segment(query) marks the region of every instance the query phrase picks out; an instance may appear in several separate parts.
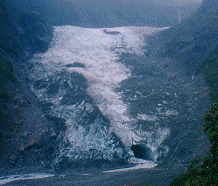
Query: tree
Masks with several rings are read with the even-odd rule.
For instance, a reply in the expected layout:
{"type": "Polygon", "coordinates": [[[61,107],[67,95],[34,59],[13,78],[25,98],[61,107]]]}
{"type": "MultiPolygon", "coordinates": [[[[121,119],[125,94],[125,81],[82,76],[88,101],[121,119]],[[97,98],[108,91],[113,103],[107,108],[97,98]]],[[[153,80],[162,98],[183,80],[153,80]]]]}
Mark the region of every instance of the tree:
{"type": "Polygon", "coordinates": [[[198,164],[202,161],[196,160],[194,160],[190,165],[188,171],[175,179],[170,185],[171,186],[217,186],[218,182],[218,104],[214,103],[209,110],[205,116],[204,119],[206,122],[204,126],[204,132],[208,133],[209,140],[211,144],[210,151],[210,153],[211,157],[204,158],[204,159],[200,165],[198,164]]]}
{"type": "Polygon", "coordinates": [[[208,132],[209,142],[210,140],[211,146],[210,151],[212,158],[212,162],[217,165],[218,165],[218,104],[216,103],[214,103],[208,112],[205,116],[204,119],[206,122],[206,124],[204,126],[204,132],[208,132]]]}

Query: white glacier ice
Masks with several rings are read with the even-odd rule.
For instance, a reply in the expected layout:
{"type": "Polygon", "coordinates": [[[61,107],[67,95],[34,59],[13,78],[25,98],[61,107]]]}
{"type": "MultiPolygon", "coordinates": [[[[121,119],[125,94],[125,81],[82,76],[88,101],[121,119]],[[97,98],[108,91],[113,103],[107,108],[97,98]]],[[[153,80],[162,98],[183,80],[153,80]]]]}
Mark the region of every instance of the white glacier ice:
{"type": "Polygon", "coordinates": [[[56,176],[52,174],[38,173],[33,174],[35,173],[31,174],[27,174],[17,175],[11,175],[0,177],[0,185],[3,185],[11,182],[25,180],[40,179],[52,177],[56,176]]]}
{"type": "MultiPolygon", "coordinates": [[[[121,140],[124,145],[130,150],[130,146],[135,143],[146,140],[153,153],[164,139],[169,134],[169,130],[165,129],[157,129],[157,136],[159,136],[159,140],[155,142],[153,139],[149,140],[151,133],[144,131],[137,131],[134,127],[133,123],[135,123],[137,119],[129,116],[128,111],[128,105],[122,101],[122,94],[114,90],[119,87],[119,85],[122,81],[131,77],[131,68],[120,62],[118,62],[120,54],[125,53],[130,53],[143,56],[146,44],[145,40],[146,36],[151,35],[162,30],[158,28],[144,27],[132,27],[102,28],[94,29],[69,26],[54,27],[54,37],[48,51],[42,54],[38,54],[32,59],[32,63],[39,63],[44,65],[45,71],[41,70],[37,71],[30,75],[32,79],[38,79],[42,77],[47,78],[64,69],[70,73],[75,72],[83,75],[88,81],[88,94],[92,97],[102,113],[110,120],[110,132],[114,132],[121,140]],[[84,64],[84,68],[80,67],[70,67],[66,68],[67,65],[76,63],[84,64]],[[115,32],[119,34],[109,34],[115,32]]],[[[65,116],[67,127],[65,136],[65,140],[73,144],[72,147],[74,151],[93,149],[100,149],[107,150],[108,154],[113,148],[109,150],[106,146],[110,144],[104,136],[108,135],[106,131],[102,129],[101,134],[89,133],[84,136],[85,130],[84,126],[75,127],[76,123],[72,119],[76,113],[74,105],[66,107],[58,104],[62,98],[61,96],[65,93],[64,90],[51,99],[43,94],[43,90],[33,90],[38,97],[42,100],[46,100],[51,102],[58,107],[54,107],[54,111],[59,118],[65,116]]],[[[155,117],[152,118],[145,115],[138,115],[138,119],[155,121],[155,117]]],[[[93,131],[99,127],[93,126],[93,131]]]]}

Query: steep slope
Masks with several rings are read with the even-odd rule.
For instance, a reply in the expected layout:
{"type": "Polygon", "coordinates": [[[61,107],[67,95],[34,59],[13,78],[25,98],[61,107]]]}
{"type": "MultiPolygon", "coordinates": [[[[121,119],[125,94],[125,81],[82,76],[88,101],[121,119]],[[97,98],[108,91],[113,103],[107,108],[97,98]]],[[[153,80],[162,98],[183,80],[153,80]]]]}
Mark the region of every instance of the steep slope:
{"type": "Polygon", "coordinates": [[[158,56],[160,61],[157,64],[159,67],[170,73],[174,73],[183,74],[189,79],[193,80],[198,77],[202,77],[209,83],[210,87],[210,96],[213,102],[218,102],[217,81],[217,67],[218,63],[217,59],[218,35],[218,2],[215,0],[204,0],[202,4],[199,8],[191,17],[186,20],[182,21],[181,24],[175,26],[164,31],[160,34],[158,38],[157,43],[154,47],[156,51],[154,55],[156,57],[158,56]]]}
{"type": "Polygon", "coordinates": [[[212,101],[218,103],[218,45],[209,56],[205,59],[203,64],[198,73],[202,73],[205,78],[209,84],[210,86],[210,94],[212,101]]]}
{"type": "MultiPolygon", "coordinates": [[[[37,13],[30,12],[23,10],[15,9],[7,5],[5,1],[1,1],[0,4],[0,81],[0,147],[0,161],[1,165],[20,165],[25,160],[30,163],[33,161],[37,162],[37,157],[41,156],[43,157],[47,156],[43,151],[44,146],[36,153],[33,152],[37,142],[45,140],[44,134],[47,133],[50,122],[43,118],[42,112],[36,100],[26,84],[25,74],[23,72],[22,61],[31,56],[36,52],[41,51],[45,51],[50,41],[52,34],[52,29],[44,24],[37,13]]],[[[45,145],[47,149],[49,145],[45,145]]]]}
{"type": "Polygon", "coordinates": [[[218,42],[218,18],[218,5],[217,1],[211,0],[205,0],[197,11],[189,18],[183,21],[179,24],[171,28],[166,29],[158,35],[152,36],[149,44],[151,48],[144,62],[150,69],[154,67],[158,69],[155,73],[160,75],[162,73],[168,76],[168,80],[171,85],[175,82],[176,84],[180,81],[180,85],[184,84],[188,89],[178,96],[175,101],[182,100],[177,106],[177,110],[180,106],[184,109],[186,106],[182,104],[187,102],[188,97],[192,97],[193,102],[186,104],[194,106],[190,110],[185,109],[182,113],[184,114],[182,121],[178,118],[171,122],[170,128],[171,130],[171,135],[166,142],[171,149],[167,156],[163,161],[163,165],[170,166],[182,164],[196,157],[203,156],[208,150],[208,141],[206,136],[203,132],[203,117],[211,102],[211,99],[216,102],[217,82],[217,60],[216,53],[218,42]],[[194,88],[193,94],[186,94],[194,88]],[[188,116],[188,120],[184,119],[188,116]]]}
{"type": "MultiPolygon", "coordinates": [[[[218,80],[218,53],[217,49],[218,43],[218,1],[214,0],[205,0],[197,11],[189,18],[181,22],[182,23],[166,30],[161,33],[158,38],[158,44],[154,44],[156,50],[155,59],[157,66],[165,72],[171,74],[175,74],[194,86],[204,86],[205,98],[210,102],[217,102],[218,100],[217,84],[218,80]]],[[[173,182],[172,185],[185,185],[185,181],[190,177],[190,172],[186,173],[173,182]]],[[[187,132],[194,133],[198,136],[196,139],[205,138],[205,134],[201,132],[196,133],[195,129],[187,132]]],[[[199,119],[197,120],[199,129],[203,131],[203,122],[199,119]]],[[[208,150],[205,149],[205,153],[202,157],[206,156],[208,150]]],[[[173,155],[169,152],[169,158],[172,159],[173,155]]],[[[202,119],[206,113],[205,110],[202,114],[202,119]]],[[[172,163],[168,161],[168,166],[172,163]]],[[[203,149],[204,145],[199,146],[203,149]]],[[[209,147],[209,144],[205,145],[209,147]]],[[[196,155],[192,157],[198,157],[196,155]]]]}
{"type": "Polygon", "coordinates": [[[165,63],[163,63],[164,66],[169,65],[167,68],[174,65],[180,67],[185,70],[186,74],[192,76],[202,66],[203,62],[208,55],[214,50],[218,43],[218,5],[217,1],[211,0],[204,0],[202,5],[191,17],[186,20],[182,21],[181,24],[175,26],[161,33],[160,38],[159,36],[160,42],[160,46],[159,55],[165,59],[165,63]],[[173,60],[175,61],[171,64],[167,62],[173,60]]]}

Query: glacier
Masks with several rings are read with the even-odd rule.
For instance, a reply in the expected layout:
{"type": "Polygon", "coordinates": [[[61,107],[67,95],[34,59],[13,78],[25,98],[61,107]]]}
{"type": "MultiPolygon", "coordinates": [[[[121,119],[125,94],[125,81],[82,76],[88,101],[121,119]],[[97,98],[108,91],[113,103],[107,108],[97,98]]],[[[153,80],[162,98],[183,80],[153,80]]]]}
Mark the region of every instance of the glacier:
{"type": "MultiPolygon", "coordinates": [[[[44,53],[37,53],[29,61],[30,66],[28,70],[31,88],[39,100],[48,107],[45,112],[47,115],[63,119],[66,129],[59,134],[61,141],[57,150],[56,149],[54,164],[66,164],[70,162],[101,161],[114,161],[125,162],[133,164],[144,164],[156,161],[159,156],[167,153],[169,149],[166,145],[162,147],[161,154],[158,149],[170,133],[170,128],[158,126],[155,123],[156,116],[149,117],[144,113],[139,113],[135,117],[129,113],[130,104],[123,99],[123,92],[118,90],[122,82],[132,77],[137,77],[132,72],[132,66],[121,62],[121,55],[126,54],[139,56],[144,56],[147,51],[146,47],[146,38],[168,28],[138,27],[97,28],[84,28],[72,26],[59,26],[54,28],[54,36],[48,50],[44,53]],[[148,159],[143,161],[139,158],[135,158],[131,146],[141,144],[142,150],[150,149],[152,156],[148,159]],[[146,120],[151,121],[150,125],[153,125],[152,130],[146,130],[136,124],[140,120],[146,120]]],[[[151,165],[156,166],[155,162],[151,165]]]]}

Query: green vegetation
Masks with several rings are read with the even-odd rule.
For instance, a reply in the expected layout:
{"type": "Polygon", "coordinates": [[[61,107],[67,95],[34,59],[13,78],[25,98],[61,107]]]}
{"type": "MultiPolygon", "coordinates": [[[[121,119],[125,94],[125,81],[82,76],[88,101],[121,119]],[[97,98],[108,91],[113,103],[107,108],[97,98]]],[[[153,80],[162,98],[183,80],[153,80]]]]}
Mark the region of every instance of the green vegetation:
{"type": "Polygon", "coordinates": [[[189,167],[188,171],[177,178],[169,185],[172,186],[217,186],[218,180],[218,104],[214,103],[211,108],[205,116],[204,119],[207,122],[204,126],[204,132],[208,133],[209,140],[211,144],[210,153],[210,158],[204,158],[202,162],[198,160],[194,160],[189,167]]]}
{"type": "Polygon", "coordinates": [[[1,56],[0,57],[0,78],[3,79],[1,78],[6,78],[11,81],[14,81],[15,79],[14,75],[13,74],[13,66],[10,61],[9,61],[5,59],[1,56]]]}
{"type": "Polygon", "coordinates": [[[15,78],[13,74],[13,67],[11,63],[8,60],[4,59],[1,55],[0,57],[0,100],[1,98],[8,99],[9,97],[9,96],[7,92],[5,90],[3,85],[8,81],[15,81],[15,78]]]}
{"type": "Polygon", "coordinates": [[[216,48],[211,54],[205,61],[202,67],[201,71],[202,71],[205,78],[210,85],[210,94],[212,101],[218,103],[218,45],[216,48]]]}
{"type": "Polygon", "coordinates": [[[7,108],[6,103],[9,99],[10,97],[6,90],[5,91],[4,85],[10,81],[15,81],[15,78],[13,74],[13,67],[11,63],[7,60],[0,56],[0,126],[7,127],[8,123],[8,120],[10,117],[6,111],[7,108]]]}
{"type": "MultiPolygon", "coordinates": [[[[6,59],[5,55],[1,54],[0,55],[0,130],[0,142],[7,139],[6,138],[6,137],[9,131],[13,130],[10,123],[11,116],[11,112],[8,108],[6,103],[10,100],[10,96],[7,91],[5,87],[9,82],[15,81],[15,77],[13,74],[13,66],[10,61],[6,59]]],[[[16,33],[8,15],[6,6],[5,6],[4,2],[0,2],[0,46],[1,52],[5,53],[10,56],[13,57],[18,57],[19,53],[22,49],[21,48],[20,41],[16,39],[18,33],[16,33]]],[[[2,153],[4,148],[2,143],[0,143],[0,154],[2,153]]]]}
{"type": "MultiPolygon", "coordinates": [[[[0,55],[0,129],[1,127],[0,136],[0,141],[2,141],[4,139],[5,135],[8,131],[13,130],[11,127],[10,123],[9,121],[11,117],[11,113],[7,108],[7,102],[9,101],[10,97],[6,90],[4,86],[5,85],[10,82],[15,81],[15,78],[13,74],[13,67],[10,61],[6,60],[3,56],[0,55]],[[4,132],[4,136],[3,134],[4,132]]],[[[3,144],[0,144],[0,149],[2,148],[1,145],[3,144]]]]}

